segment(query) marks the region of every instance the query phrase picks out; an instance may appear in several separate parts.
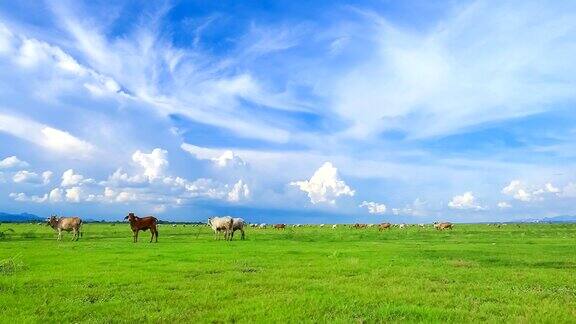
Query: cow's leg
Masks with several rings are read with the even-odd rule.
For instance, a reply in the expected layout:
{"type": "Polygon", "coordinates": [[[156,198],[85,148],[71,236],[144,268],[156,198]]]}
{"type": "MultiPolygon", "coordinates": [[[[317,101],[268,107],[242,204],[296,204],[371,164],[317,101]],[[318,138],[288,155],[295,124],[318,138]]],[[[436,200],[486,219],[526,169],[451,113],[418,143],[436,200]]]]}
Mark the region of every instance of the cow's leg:
{"type": "Polygon", "coordinates": [[[74,228],[72,231],[73,236],[72,237],[72,241],[75,241],[76,240],[77,232],[74,228]]]}
{"type": "Polygon", "coordinates": [[[132,233],[134,233],[133,236],[133,243],[137,243],[138,234],[138,230],[137,230],[132,233]]]}
{"type": "Polygon", "coordinates": [[[229,240],[231,241],[233,239],[234,231],[235,230],[231,230],[229,236],[229,240]]]}
{"type": "Polygon", "coordinates": [[[244,229],[241,229],[241,240],[244,240],[245,238],[245,234],[244,229]]]}
{"type": "Polygon", "coordinates": [[[61,229],[58,229],[58,236],[57,240],[60,241],[61,239],[62,232],[61,229]]]}

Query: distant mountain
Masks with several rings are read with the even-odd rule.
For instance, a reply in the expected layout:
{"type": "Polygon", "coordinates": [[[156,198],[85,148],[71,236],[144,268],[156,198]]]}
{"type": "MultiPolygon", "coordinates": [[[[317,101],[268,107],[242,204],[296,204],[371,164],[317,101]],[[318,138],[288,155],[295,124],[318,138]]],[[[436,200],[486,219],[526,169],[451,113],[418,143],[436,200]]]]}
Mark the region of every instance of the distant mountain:
{"type": "Polygon", "coordinates": [[[522,222],[528,222],[549,223],[576,223],[576,215],[562,215],[561,216],[549,217],[524,219],[520,221],[522,222]]]}
{"type": "Polygon", "coordinates": [[[27,213],[15,214],[4,213],[0,212],[0,222],[33,222],[44,221],[44,219],[36,215],[27,213]]]}

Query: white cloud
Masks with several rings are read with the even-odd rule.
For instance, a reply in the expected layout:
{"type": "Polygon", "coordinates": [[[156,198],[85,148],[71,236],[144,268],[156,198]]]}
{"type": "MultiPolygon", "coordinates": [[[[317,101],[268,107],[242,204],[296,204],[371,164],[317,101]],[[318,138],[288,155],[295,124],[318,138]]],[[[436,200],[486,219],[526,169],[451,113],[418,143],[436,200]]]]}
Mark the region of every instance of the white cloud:
{"type": "Polygon", "coordinates": [[[236,183],[235,183],[233,187],[228,194],[227,199],[232,202],[237,202],[242,200],[247,199],[250,197],[250,190],[247,184],[246,184],[241,180],[240,180],[236,183]]]}
{"type": "Polygon", "coordinates": [[[343,181],[339,178],[338,171],[330,162],[325,162],[313,175],[309,180],[291,182],[290,185],[299,187],[302,191],[307,192],[311,202],[315,204],[322,202],[327,202],[331,204],[334,204],[337,197],[344,195],[345,196],[354,196],[355,191],[350,189],[350,187],[343,181]]]}
{"type": "Polygon", "coordinates": [[[80,187],[74,187],[66,189],[65,190],[66,194],[65,195],[67,201],[76,203],[81,201],[81,199],[82,191],[80,187]]]}
{"type": "Polygon", "coordinates": [[[11,193],[10,192],[9,197],[14,199],[16,201],[23,202],[27,202],[42,203],[47,201],[48,197],[48,195],[46,194],[42,196],[38,196],[34,195],[32,196],[28,196],[24,193],[11,193]]]}
{"type": "Polygon", "coordinates": [[[42,181],[45,185],[50,183],[53,172],[51,171],[44,171],[41,176],[42,176],[42,181]]]}
{"type": "Polygon", "coordinates": [[[63,196],[64,194],[62,189],[58,188],[54,188],[54,189],[50,191],[49,196],[49,201],[52,202],[60,202],[63,200],[63,196]]]}
{"type": "Polygon", "coordinates": [[[545,190],[550,193],[559,193],[560,191],[560,189],[556,187],[554,187],[552,183],[546,183],[545,186],[545,190]]]}
{"type": "Polygon", "coordinates": [[[167,158],[167,151],[159,148],[155,148],[151,153],[144,153],[139,150],[135,152],[132,156],[132,160],[141,166],[144,170],[143,174],[147,177],[150,182],[159,178],[163,175],[165,170],[169,164],[167,158]]]}
{"type": "Polygon", "coordinates": [[[246,165],[246,164],[238,155],[234,154],[234,152],[230,150],[226,150],[221,156],[214,158],[210,159],[215,163],[216,166],[221,167],[241,167],[246,165]]]}
{"type": "Polygon", "coordinates": [[[181,145],[182,149],[192,154],[197,158],[203,160],[211,160],[216,166],[221,167],[243,167],[247,165],[246,161],[245,161],[238,155],[233,151],[229,149],[221,149],[205,148],[185,143],[181,145]]]}
{"type": "Polygon", "coordinates": [[[324,88],[334,105],[334,110],[353,125],[345,134],[356,137],[374,136],[386,129],[401,130],[414,139],[451,134],[476,125],[534,114],[556,107],[555,103],[571,102],[576,99],[576,93],[572,90],[575,83],[572,53],[576,24],[574,24],[573,5],[542,6],[530,1],[493,2],[487,1],[474,1],[467,5],[459,6],[436,25],[421,32],[395,25],[376,13],[357,10],[368,22],[363,29],[353,31],[367,35],[367,41],[356,45],[371,49],[358,60],[357,65],[347,66],[342,76],[332,72],[324,88]]]}
{"type": "Polygon", "coordinates": [[[555,187],[552,183],[546,183],[544,187],[540,188],[533,186],[528,186],[518,180],[512,180],[509,185],[503,188],[501,192],[506,195],[511,196],[515,199],[525,202],[538,201],[544,200],[543,195],[548,194],[552,194],[561,195],[560,189],[555,187]]]}
{"type": "Polygon", "coordinates": [[[79,174],[75,174],[73,169],[68,169],[63,173],[62,178],[61,186],[64,187],[69,187],[74,186],[81,185],[86,182],[91,182],[94,180],[90,179],[86,179],[85,181],[84,176],[83,176],[79,174]]]}
{"type": "Polygon", "coordinates": [[[466,192],[463,194],[454,196],[450,202],[448,204],[449,207],[455,209],[464,209],[481,210],[485,209],[485,208],[481,206],[476,202],[476,198],[474,196],[472,192],[466,192]]]}
{"type": "Polygon", "coordinates": [[[16,156],[11,156],[1,160],[0,161],[0,169],[21,168],[25,168],[29,166],[27,162],[19,160],[16,156]]]}
{"type": "Polygon", "coordinates": [[[0,113],[0,130],[7,133],[39,145],[53,152],[63,154],[70,154],[75,158],[88,158],[95,149],[93,145],[78,138],[65,131],[59,130],[42,124],[35,121],[11,115],[0,113]]]}
{"type": "Polygon", "coordinates": [[[510,208],[513,206],[510,203],[506,202],[502,201],[504,202],[498,202],[497,206],[501,209],[505,209],[510,208]]]}
{"type": "Polygon", "coordinates": [[[60,152],[67,152],[83,156],[89,155],[94,149],[92,145],[75,137],[68,133],[68,132],[49,127],[45,127],[40,131],[44,136],[43,141],[43,145],[55,151],[60,152]]]}
{"type": "Polygon", "coordinates": [[[387,208],[386,205],[380,203],[364,201],[358,206],[361,207],[366,207],[369,213],[372,214],[383,214],[385,213],[387,208]]]}
{"type": "Polygon", "coordinates": [[[16,183],[37,183],[40,179],[37,173],[28,171],[26,170],[22,170],[17,172],[13,175],[13,181],[16,183]]]}

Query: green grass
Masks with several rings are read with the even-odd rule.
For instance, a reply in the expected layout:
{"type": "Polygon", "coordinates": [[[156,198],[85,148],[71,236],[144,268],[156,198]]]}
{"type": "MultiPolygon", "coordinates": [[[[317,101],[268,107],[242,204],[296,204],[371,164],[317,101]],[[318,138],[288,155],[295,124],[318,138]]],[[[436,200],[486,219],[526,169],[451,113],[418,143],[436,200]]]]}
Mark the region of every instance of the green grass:
{"type": "Polygon", "coordinates": [[[576,225],[510,225],[498,228],[481,225],[457,225],[453,231],[438,232],[430,228],[393,229],[382,233],[376,229],[326,228],[311,227],[279,230],[248,229],[246,241],[215,241],[208,227],[172,227],[164,224],[159,230],[159,244],[148,244],[149,232],[141,233],[138,244],[131,243],[131,233],[127,224],[85,224],[83,239],[71,243],[71,234],[65,235],[62,242],[55,241],[56,234],[46,226],[17,224],[9,226],[16,232],[0,241],[0,322],[266,322],[437,322],[576,322],[576,225]]]}

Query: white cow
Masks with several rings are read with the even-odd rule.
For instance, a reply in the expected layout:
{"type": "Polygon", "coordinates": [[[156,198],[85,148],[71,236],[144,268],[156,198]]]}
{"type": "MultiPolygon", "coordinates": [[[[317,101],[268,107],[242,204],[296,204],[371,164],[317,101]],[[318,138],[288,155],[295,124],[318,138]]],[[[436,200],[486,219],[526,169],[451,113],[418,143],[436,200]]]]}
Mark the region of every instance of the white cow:
{"type": "Polygon", "coordinates": [[[224,236],[225,240],[228,240],[233,228],[233,218],[229,216],[225,216],[223,217],[213,217],[208,219],[208,225],[213,229],[215,234],[215,238],[219,238],[218,234],[222,231],[224,231],[224,236]]]}

